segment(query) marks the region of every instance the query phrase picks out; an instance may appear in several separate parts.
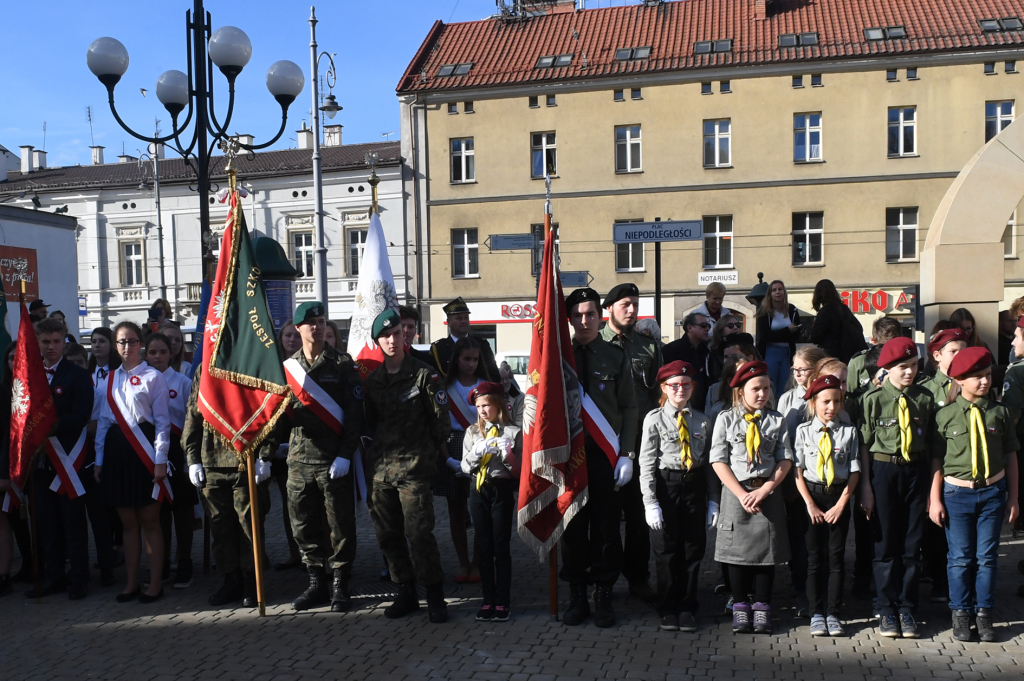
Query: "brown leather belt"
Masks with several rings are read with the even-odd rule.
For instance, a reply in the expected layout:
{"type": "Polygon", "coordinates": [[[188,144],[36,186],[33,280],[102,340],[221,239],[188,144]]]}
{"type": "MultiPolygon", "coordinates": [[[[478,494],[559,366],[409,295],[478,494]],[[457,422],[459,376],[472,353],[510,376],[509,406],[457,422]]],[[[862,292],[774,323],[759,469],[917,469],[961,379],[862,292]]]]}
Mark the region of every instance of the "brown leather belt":
{"type": "Polygon", "coordinates": [[[945,476],[944,480],[949,484],[957,487],[975,489],[981,489],[989,487],[1002,480],[1005,476],[1005,469],[994,476],[984,480],[965,480],[949,476],[945,476]]]}
{"type": "Polygon", "coordinates": [[[872,455],[873,460],[875,461],[897,465],[907,465],[916,463],[922,459],[920,459],[915,457],[908,460],[902,457],[902,455],[889,455],[873,452],[872,455]]]}
{"type": "Polygon", "coordinates": [[[764,477],[757,477],[746,480],[741,483],[748,491],[759,489],[771,479],[764,477]]]}

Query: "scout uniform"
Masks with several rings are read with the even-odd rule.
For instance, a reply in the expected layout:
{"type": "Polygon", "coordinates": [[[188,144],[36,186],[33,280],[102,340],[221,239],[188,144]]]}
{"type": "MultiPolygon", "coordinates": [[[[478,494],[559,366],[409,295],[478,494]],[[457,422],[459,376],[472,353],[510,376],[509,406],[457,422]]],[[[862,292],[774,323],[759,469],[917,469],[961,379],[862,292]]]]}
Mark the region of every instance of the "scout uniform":
{"type": "MultiPolygon", "coordinates": [[[[860,472],[859,440],[856,428],[838,418],[826,423],[815,417],[797,427],[794,443],[795,459],[814,505],[825,514],[839,502],[852,474],[860,472]]],[[[807,524],[806,543],[808,555],[806,589],[812,615],[819,616],[824,613],[836,619],[834,627],[831,621],[823,631],[815,632],[812,621],[812,635],[824,634],[843,635],[842,626],[838,621],[845,571],[845,548],[851,512],[852,496],[836,523],[807,524]],[[827,582],[827,604],[824,600],[821,586],[827,582]]],[[[843,388],[839,379],[831,375],[823,375],[811,383],[804,396],[807,401],[824,390],[843,388]]]]}
{"type": "MultiPolygon", "coordinates": [[[[954,386],[952,379],[937,368],[935,375],[922,381],[921,386],[927,389],[933,396],[936,410],[940,409],[946,405],[951,390],[954,386]]],[[[933,352],[937,352],[950,342],[963,342],[965,348],[969,339],[966,333],[960,328],[952,328],[943,330],[936,334],[926,347],[930,357],[933,352]]]]}
{"type": "MultiPolygon", "coordinates": [[[[432,343],[429,353],[431,361],[442,377],[446,377],[455,342],[459,340],[449,335],[432,343]]],[[[495,359],[489,343],[486,339],[470,335],[480,346],[480,360],[486,370],[489,380],[498,382],[500,377],[495,359]]],[[[462,298],[458,297],[442,307],[447,317],[459,313],[469,314],[470,310],[462,298]]]]}
{"type": "MultiPolygon", "coordinates": [[[[197,402],[204,365],[196,366],[181,441],[189,467],[201,465],[205,474],[205,483],[201,489],[201,496],[209,521],[215,563],[224,580],[221,588],[208,598],[211,606],[222,606],[242,598],[244,607],[256,607],[257,600],[248,476],[235,451],[204,419],[199,411],[197,402]]],[[[257,485],[257,499],[261,536],[265,537],[264,529],[265,519],[271,504],[268,482],[257,485]]],[[[266,562],[265,553],[261,552],[261,559],[266,562]]]]}
{"type": "MultiPolygon", "coordinates": [[[[902,630],[904,638],[919,636],[912,611],[916,607],[922,562],[920,553],[930,472],[926,464],[930,451],[930,435],[934,403],[931,393],[914,383],[901,391],[887,378],[882,386],[866,394],[862,400],[861,441],[869,453],[871,482],[875,501],[875,512],[872,518],[876,536],[873,565],[877,594],[876,608],[882,619],[881,634],[893,638],[902,630]],[[899,610],[899,630],[895,618],[899,610]]],[[[910,338],[900,337],[887,342],[880,353],[878,366],[886,369],[917,356],[916,346],[910,338]]]]}
{"type": "MultiPolygon", "coordinates": [[[[433,532],[435,522],[431,486],[438,464],[439,452],[444,451],[450,428],[447,397],[440,375],[430,367],[406,355],[398,371],[391,374],[383,363],[368,376],[364,385],[364,407],[367,426],[374,438],[368,452],[367,465],[373,471],[371,516],[380,546],[387,559],[392,581],[402,588],[394,604],[385,610],[386,617],[397,618],[420,607],[414,584],[416,580],[426,587],[432,621],[443,621],[447,618],[442,589],[443,575],[438,547],[433,532]]],[[[372,331],[374,339],[401,323],[397,311],[385,310],[374,321],[372,331]]]]}
{"type": "MultiPolygon", "coordinates": [[[[623,568],[623,550],[619,527],[621,518],[620,497],[616,493],[615,465],[611,461],[616,455],[610,454],[585,430],[584,440],[588,477],[589,502],[581,508],[569,523],[562,536],[563,559],[560,577],[571,585],[571,601],[562,621],[569,626],[580,624],[591,614],[586,590],[588,582],[598,585],[594,595],[596,610],[595,624],[605,628],[615,623],[611,604],[611,589],[623,568]]],[[[600,416],[618,436],[619,457],[635,458],[637,410],[629,361],[625,353],[599,336],[585,346],[574,338],[572,342],[577,372],[581,388],[594,401],[600,416]]],[[[569,313],[580,303],[599,300],[598,293],[589,288],[574,290],[565,301],[569,313]]]]}
{"type": "MultiPolygon", "coordinates": [[[[638,438],[634,445],[631,441],[630,448],[639,451],[639,435],[644,415],[659,405],[660,391],[656,377],[663,363],[660,347],[656,341],[632,328],[616,333],[609,322],[601,332],[601,337],[611,345],[621,348],[626,355],[630,367],[637,408],[637,421],[632,432],[638,438]]],[[[649,583],[650,533],[646,523],[639,477],[634,475],[630,482],[619,491],[620,501],[625,518],[624,559],[621,572],[630,584],[630,592],[641,598],[652,598],[649,583]]],[[[626,283],[612,288],[601,305],[607,310],[616,302],[626,297],[640,296],[636,284],[626,283]]]]}
{"type": "Polygon", "coordinates": [[[192,582],[193,568],[191,556],[194,530],[194,509],[199,499],[195,488],[188,479],[184,453],[180,443],[187,412],[187,404],[191,391],[191,379],[170,367],[162,373],[168,389],[168,408],[171,424],[171,438],[168,459],[174,472],[169,478],[174,497],[171,503],[162,505],[160,519],[164,543],[164,575],[167,576],[171,560],[171,540],[172,526],[177,535],[177,567],[173,583],[174,588],[187,588],[192,582]]]}
{"type": "MultiPolygon", "coordinates": [[[[688,631],[696,630],[693,615],[698,608],[697,591],[700,564],[706,550],[706,524],[709,490],[717,487],[708,479],[716,477],[708,461],[709,422],[705,415],[688,407],[678,410],[666,400],[664,405],[649,412],[644,419],[639,457],[640,483],[645,509],[657,508],[662,517],[662,528],[651,528],[651,541],[655,560],[658,589],[658,613],[663,619],[663,628],[672,629],[674,624],[688,631]]],[[[696,369],[688,363],[677,360],[662,367],[656,377],[659,385],[673,377],[682,376],[695,380],[696,369]]]]}
{"type": "MultiPolygon", "coordinates": [[[[1007,498],[1006,463],[1020,448],[1009,409],[984,396],[973,403],[961,396],[939,411],[935,418],[936,440],[934,454],[943,473],[942,493],[947,515],[949,606],[953,613],[954,636],[959,640],[970,640],[970,617],[975,616],[981,641],[994,641],[991,619],[1000,534],[1007,498]]],[[[993,362],[991,353],[981,346],[961,350],[950,365],[950,375],[961,379],[989,368],[993,362]]]]}

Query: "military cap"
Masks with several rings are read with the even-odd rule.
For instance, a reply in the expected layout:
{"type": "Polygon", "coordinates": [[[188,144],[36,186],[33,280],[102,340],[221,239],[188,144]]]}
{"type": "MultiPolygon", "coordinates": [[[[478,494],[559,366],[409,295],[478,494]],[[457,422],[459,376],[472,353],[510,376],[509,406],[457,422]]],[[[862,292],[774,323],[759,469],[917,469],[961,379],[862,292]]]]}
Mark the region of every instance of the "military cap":
{"type": "Polygon", "coordinates": [[[954,357],[949,367],[949,377],[957,379],[961,379],[971,374],[982,371],[993,364],[993,358],[991,352],[987,349],[983,347],[970,347],[962,350],[954,357]]]}
{"type": "Polygon", "coordinates": [[[448,303],[442,308],[446,316],[462,313],[469,314],[470,312],[468,306],[465,302],[462,297],[458,297],[448,303]]]}
{"type": "Polygon", "coordinates": [[[376,317],[372,325],[372,336],[375,341],[386,332],[401,325],[401,320],[398,311],[392,308],[387,308],[376,317]]]}
{"type": "Polygon", "coordinates": [[[692,364],[681,360],[675,360],[661,367],[657,372],[656,379],[659,384],[673,377],[679,376],[692,378],[696,376],[696,371],[692,364]]]}
{"type": "Polygon", "coordinates": [[[578,288],[571,292],[565,301],[567,314],[571,314],[573,307],[585,302],[592,301],[596,303],[600,306],[600,296],[593,288],[578,288]]]}
{"type": "Polygon", "coordinates": [[[756,377],[768,375],[768,367],[766,363],[756,360],[743,363],[737,369],[735,374],[730,382],[730,387],[735,388],[742,386],[747,381],[756,377]]]}
{"type": "Polygon", "coordinates": [[[634,296],[639,297],[639,292],[638,287],[633,283],[624,283],[616,286],[611,289],[605,299],[602,305],[603,308],[608,308],[623,298],[634,296]]]}
{"type": "Polygon", "coordinates": [[[937,332],[927,346],[928,354],[939,351],[947,344],[954,341],[962,341],[966,343],[968,339],[967,333],[960,328],[951,328],[937,332]]]}
{"type": "Polygon", "coordinates": [[[881,368],[888,369],[894,365],[912,359],[916,359],[918,355],[916,344],[910,338],[904,337],[898,337],[888,341],[884,344],[880,353],[877,365],[881,368]]]}
{"type": "Polygon", "coordinates": [[[829,374],[820,376],[809,385],[803,397],[804,400],[808,400],[822,391],[830,389],[842,389],[842,382],[834,375],[829,374]]]}
{"type": "Polygon", "coordinates": [[[50,305],[39,299],[36,300],[31,302],[29,306],[29,312],[34,312],[38,309],[43,308],[48,308],[50,305]]]}
{"type": "Polygon", "coordinates": [[[311,301],[300,304],[297,308],[293,316],[293,325],[298,326],[315,317],[326,316],[325,307],[323,303],[319,301],[311,301]]]}
{"type": "Polygon", "coordinates": [[[733,347],[739,345],[755,345],[754,337],[750,334],[745,332],[740,332],[738,333],[734,333],[724,337],[722,347],[724,348],[733,347]]]}
{"type": "Polygon", "coordinates": [[[496,395],[505,396],[504,387],[499,383],[484,381],[479,384],[470,391],[468,398],[469,403],[475,406],[477,399],[485,395],[496,395]]]}

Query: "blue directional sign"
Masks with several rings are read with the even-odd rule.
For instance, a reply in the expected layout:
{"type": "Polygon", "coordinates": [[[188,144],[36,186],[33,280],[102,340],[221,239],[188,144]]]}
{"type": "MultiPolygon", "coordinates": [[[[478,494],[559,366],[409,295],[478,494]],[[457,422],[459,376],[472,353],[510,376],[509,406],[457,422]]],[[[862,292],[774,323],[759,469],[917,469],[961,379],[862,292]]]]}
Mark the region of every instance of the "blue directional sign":
{"type": "Polygon", "coordinates": [[[619,244],[701,240],[702,236],[702,220],[687,220],[683,221],[672,221],[629,223],[617,223],[613,225],[613,243],[619,244]]]}
{"type": "Polygon", "coordinates": [[[490,251],[503,250],[529,250],[533,248],[535,244],[535,236],[531,233],[524,233],[520,234],[514,234],[492,235],[488,238],[488,244],[490,251]]]}
{"type": "Polygon", "coordinates": [[[581,288],[589,286],[591,279],[588,271],[560,271],[560,278],[563,288],[581,288]]]}

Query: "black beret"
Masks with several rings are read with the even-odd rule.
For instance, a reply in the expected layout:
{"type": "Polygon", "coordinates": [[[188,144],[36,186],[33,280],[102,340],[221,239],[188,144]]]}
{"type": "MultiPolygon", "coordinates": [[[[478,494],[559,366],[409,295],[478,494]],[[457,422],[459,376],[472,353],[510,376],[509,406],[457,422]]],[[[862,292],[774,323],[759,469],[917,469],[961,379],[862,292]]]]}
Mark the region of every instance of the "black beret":
{"type": "Polygon", "coordinates": [[[603,308],[608,308],[615,303],[623,298],[634,296],[639,297],[639,291],[637,286],[633,283],[624,283],[616,286],[610,290],[602,305],[603,308]]]}
{"type": "Polygon", "coordinates": [[[591,301],[600,304],[600,296],[593,288],[579,288],[572,291],[565,300],[566,310],[567,314],[571,314],[573,307],[585,302],[591,301]]]}
{"type": "Polygon", "coordinates": [[[724,337],[722,344],[723,349],[739,345],[749,345],[754,346],[755,342],[753,337],[750,333],[743,332],[734,333],[724,337]]]}

